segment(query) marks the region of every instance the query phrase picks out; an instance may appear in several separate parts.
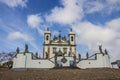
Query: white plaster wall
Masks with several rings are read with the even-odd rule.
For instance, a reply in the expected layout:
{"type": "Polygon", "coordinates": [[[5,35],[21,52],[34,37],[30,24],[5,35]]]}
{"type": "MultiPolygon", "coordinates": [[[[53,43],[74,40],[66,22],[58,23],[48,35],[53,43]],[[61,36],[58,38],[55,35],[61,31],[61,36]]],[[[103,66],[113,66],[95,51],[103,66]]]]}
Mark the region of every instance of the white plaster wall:
{"type": "Polygon", "coordinates": [[[13,60],[13,69],[16,68],[53,68],[54,67],[54,63],[53,63],[50,61],[46,59],[34,60],[33,61],[31,53],[26,53],[26,55],[22,54],[17,54],[17,58],[16,56],[13,60]]]}
{"type": "MultiPolygon", "coordinates": [[[[54,60],[54,58],[50,59],[53,61],[52,63],[50,60],[45,59],[41,59],[33,60],[32,58],[32,54],[30,53],[26,53],[26,55],[22,54],[17,54],[17,56],[12,60],[14,61],[13,64],[13,68],[52,68],[55,66],[54,62],[53,64],[54,60]]],[[[108,55],[104,55],[103,57],[103,54],[97,54],[97,60],[81,60],[77,65],[78,67],[83,69],[90,68],[100,68],[107,67],[111,67],[110,61],[108,57],[108,55]]],[[[67,62],[66,63],[62,63],[63,66],[70,66],[70,61],[73,61],[74,60],[73,57],[65,57],[67,60],[67,62]]],[[[58,56],[57,61],[61,61],[61,60],[63,57],[59,57],[58,56]]]]}
{"type": "Polygon", "coordinates": [[[30,62],[29,60],[29,64],[28,62],[26,67],[29,68],[53,68],[54,66],[54,64],[48,60],[31,60],[30,62]]]}
{"type": "Polygon", "coordinates": [[[90,59],[95,59],[95,55],[89,58],[90,59]]]}
{"type": "MultiPolygon", "coordinates": [[[[17,54],[17,56],[18,57],[14,58],[14,63],[13,68],[52,68],[55,66],[54,62],[53,64],[54,60],[54,58],[50,59],[53,61],[52,63],[50,60],[44,59],[38,59],[36,60],[32,59],[32,54],[30,53],[26,53],[25,55],[23,54],[17,54]]],[[[63,66],[70,66],[70,61],[72,60],[73,62],[73,57],[64,57],[68,60],[67,61],[66,63],[62,63],[63,66]]],[[[58,57],[57,60],[58,62],[60,59],[60,62],[63,57],[58,57]]]]}
{"type": "Polygon", "coordinates": [[[107,67],[111,68],[112,67],[109,56],[108,55],[104,55],[103,59],[104,57],[104,66],[107,67]]]}
{"type": "Polygon", "coordinates": [[[26,68],[53,68],[55,66],[54,63],[53,63],[50,61],[46,59],[34,60],[31,58],[31,54],[27,53],[29,54],[26,54],[27,57],[26,68]]]}
{"type": "Polygon", "coordinates": [[[86,68],[103,68],[103,67],[110,67],[110,66],[108,66],[109,63],[106,63],[105,58],[104,58],[103,54],[97,54],[97,60],[82,60],[82,61],[80,61],[77,65],[79,68],[86,69],[86,68]],[[107,65],[107,66],[106,66],[107,65]]]}
{"type": "Polygon", "coordinates": [[[44,51],[43,55],[44,53],[44,58],[46,58],[46,52],[48,52],[48,46],[44,46],[44,51]]]}
{"type": "Polygon", "coordinates": [[[13,58],[13,68],[24,68],[25,66],[25,55],[23,54],[17,54],[17,56],[13,58]]]}
{"type": "Polygon", "coordinates": [[[75,53],[75,48],[76,47],[72,46],[72,54],[74,57],[73,53],[75,53]]]}

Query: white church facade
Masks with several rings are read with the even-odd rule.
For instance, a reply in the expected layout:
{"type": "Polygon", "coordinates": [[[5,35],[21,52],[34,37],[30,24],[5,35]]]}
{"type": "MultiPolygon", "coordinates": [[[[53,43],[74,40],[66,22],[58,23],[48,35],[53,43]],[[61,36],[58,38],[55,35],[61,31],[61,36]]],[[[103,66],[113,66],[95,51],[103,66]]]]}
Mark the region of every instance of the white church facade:
{"type": "Polygon", "coordinates": [[[35,55],[32,53],[28,51],[28,47],[29,46],[25,45],[25,51],[20,53],[19,48],[17,48],[16,53],[17,53],[13,60],[13,69],[49,69],[59,67],[77,67],[82,69],[91,68],[111,68],[111,65],[109,56],[107,52],[107,50],[102,51],[102,46],[99,46],[99,48],[100,52],[96,53],[91,56],[89,56],[87,52],[86,57],[86,58],[82,59],[80,53],[77,58],[76,55],[76,44],[75,33],[71,30],[68,35],[68,38],[67,38],[64,36],[63,38],[60,33],[58,36],[54,36],[53,40],[52,38],[51,40],[51,34],[50,30],[46,30],[44,33],[44,37],[43,50],[43,56],[42,58],[38,58],[37,54],[35,55]]]}

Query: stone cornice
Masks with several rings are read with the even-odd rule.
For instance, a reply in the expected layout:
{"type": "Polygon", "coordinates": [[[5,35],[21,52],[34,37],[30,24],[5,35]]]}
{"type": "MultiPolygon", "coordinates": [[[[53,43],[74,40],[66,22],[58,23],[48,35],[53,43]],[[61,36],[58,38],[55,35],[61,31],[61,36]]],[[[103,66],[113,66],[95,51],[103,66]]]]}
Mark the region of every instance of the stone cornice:
{"type": "Polygon", "coordinates": [[[76,46],[76,43],[75,45],[67,44],[42,44],[45,46],[76,46]]]}

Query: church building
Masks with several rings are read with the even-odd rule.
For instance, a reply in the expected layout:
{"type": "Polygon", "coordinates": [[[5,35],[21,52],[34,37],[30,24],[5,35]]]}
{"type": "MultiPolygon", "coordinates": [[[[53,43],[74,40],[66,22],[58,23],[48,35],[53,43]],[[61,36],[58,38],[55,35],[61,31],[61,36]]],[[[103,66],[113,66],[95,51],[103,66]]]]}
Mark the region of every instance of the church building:
{"type": "Polygon", "coordinates": [[[64,67],[77,67],[81,69],[92,68],[111,68],[110,58],[108,53],[106,49],[103,52],[102,47],[103,46],[99,46],[99,50],[101,51],[90,56],[89,55],[87,52],[86,57],[87,58],[82,58],[80,54],[79,53],[77,57],[76,54],[76,43],[75,34],[72,30],[72,28],[68,34],[68,37],[64,36],[61,36],[61,34],[57,35],[59,36],[54,36],[53,39],[51,38],[52,34],[50,30],[48,29],[44,32],[44,36],[43,51],[43,57],[41,58],[39,58],[37,54],[34,54],[28,50],[28,45],[25,45],[25,50],[24,52],[20,52],[19,48],[17,48],[16,53],[16,55],[13,60],[13,69],[49,69],[59,67],[57,68],[64,67]]]}
{"type": "Polygon", "coordinates": [[[55,35],[54,37],[51,41],[51,32],[49,30],[45,31],[44,36],[44,43],[43,46],[44,44],[43,53],[43,58],[47,58],[48,59],[55,56],[56,53],[58,57],[59,56],[65,56],[74,57],[72,56],[76,55],[76,47],[75,34],[72,30],[72,28],[68,35],[68,41],[67,39],[64,35],[63,38],[60,33],[59,36],[56,37],[55,35]]]}

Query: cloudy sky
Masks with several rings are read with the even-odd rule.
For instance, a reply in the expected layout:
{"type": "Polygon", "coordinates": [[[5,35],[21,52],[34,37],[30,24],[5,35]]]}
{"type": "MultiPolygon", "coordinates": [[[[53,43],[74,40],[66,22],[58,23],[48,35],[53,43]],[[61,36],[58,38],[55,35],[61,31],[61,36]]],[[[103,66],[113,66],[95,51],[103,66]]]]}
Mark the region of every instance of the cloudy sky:
{"type": "Polygon", "coordinates": [[[62,36],[67,36],[69,31],[71,27],[76,34],[77,48],[77,53],[81,53],[84,57],[87,51],[91,54],[98,52],[98,45],[102,45],[104,51],[105,47],[108,51],[112,60],[120,59],[120,0],[0,0],[0,44],[1,44],[0,48],[0,52],[8,52],[15,51],[16,47],[20,47],[20,50],[23,51],[24,49],[24,45],[26,42],[29,46],[29,51],[34,52],[39,52],[40,55],[42,55],[43,39],[44,31],[48,28],[50,29],[52,33],[52,37],[59,34],[59,30],[61,30],[62,36]]]}

